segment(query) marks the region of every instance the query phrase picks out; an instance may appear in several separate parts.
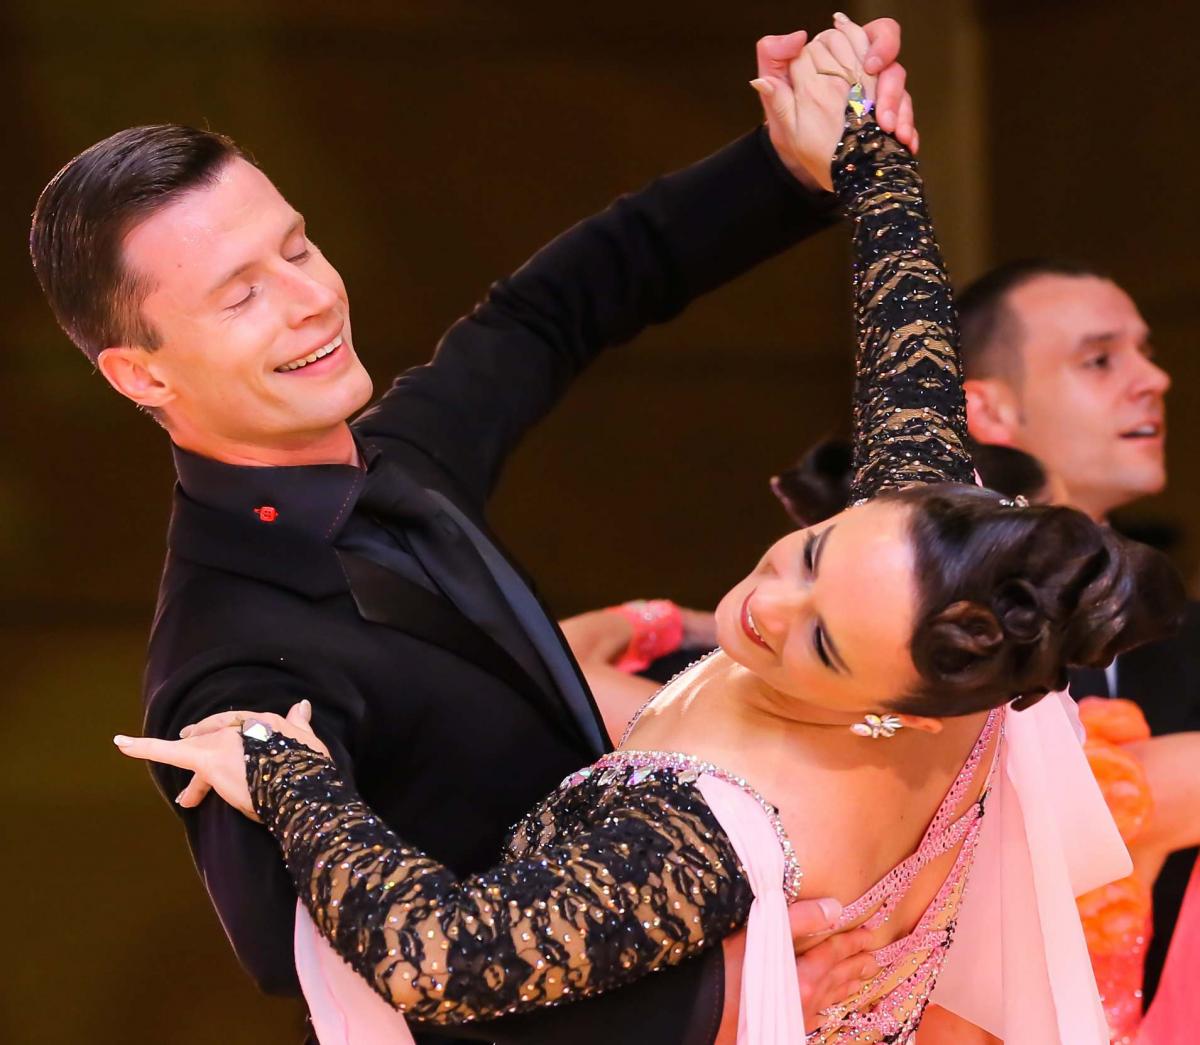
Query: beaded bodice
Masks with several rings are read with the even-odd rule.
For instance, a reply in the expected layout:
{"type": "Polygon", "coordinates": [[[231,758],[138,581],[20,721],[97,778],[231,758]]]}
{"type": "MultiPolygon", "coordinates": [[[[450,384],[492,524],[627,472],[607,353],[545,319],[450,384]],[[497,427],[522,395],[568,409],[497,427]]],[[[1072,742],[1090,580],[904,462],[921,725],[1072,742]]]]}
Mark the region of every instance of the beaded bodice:
{"type": "MultiPolygon", "coordinates": [[[[383,998],[413,1021],[454,1024],[550,1005],[608,990],[696,954],[745,922],[753,898],[745,870],[696,783],[705,773],[747,787],[718,767],[687,756],[622,750],[575,774],[514,827],[502,861],[490,871],[462,878],[388,829],[341,778],[331,761],[278,734],[266,742],[245,737],[247,774],[255,809],[278,842],[300,898],[331,945],[383,998]]],[[[857,497],[919,481],[971,481],[952,302],[911,155],[853,107],[834,164],[834,187],[854,223],[855,319],[858,342],[855,418],[857,497]]],[[[955,820],[952,788],[918,850],[849,908],[848,920],[886,921],[927,861],[961,844],[953,869],[915,929],[879,952],[884,969],[850,1004],[829,1011],[813,1042],[909,1041],[949,943],[982,809],[982,799],[955,820]]],[[[797,895],[803,876],[774,806],[752,791],[783,845],[787,889],[797,895]]],[[[969,759],[959,779],[968,787],[978,765],[969,759]]]]}
{"type": "Polygon", "coordinates": [[[847,1001],[822,1011],[823,1024],[807,1038],[809,1045],[841,1045],[845,1043],[908,1043],[915,1033],[950,948],[958,913],[981,828],[985,802],[998,761],[999,737],[1006,709],[992,710],[976,743],[928,827],[916,851],[880,879],[878,883],[843,910],[841,925],[877,928],[887,921],[913,886],[920,872],[934,859],[959,847],[955,860],[934,897],[911,930],[874,953],[880,972],[847,1001]],[[953,816],[978,780],[980,765],[990,748],[991,754],[983,789],[963,813],[953,816]]]}
{"type": "MultiPolygon", "coordinates": [[[[874,952],[881,971],[846,1002],[824,1011],[822,1025],[807,1037],[810,1045],[858,1042],[904,1043],[915,1030],[949,949],[958,908],[972,861],[998,751],[997,735],[1002,729],[1004,710],[991,711],[979,736],[931,820],[916,850],[855,900],[845,906],[838,926],[877,929],[888,921],[913,887],[921,871],[938,857],[959,847],[955,860],[930,904],[910,931],[874,952]],[[990,751],[986,783],[979,788],[980,766],[990,751]],[[954,815],[974,788],[979,795],[961,814],[954,815]]],[[[529,821],[541,825],[541,840],[551,840],[550,825],[556,822],[555,804],[586,780],[602,786],[618,782],[634,786],[668,773],[679,783],[691,783],[708,774],[740,787],[759,804],[778,838],[784,857],[784,888],[790,900],[800,898],[803,874],[777,808],[743,778],[687,753],[623,749],[608,754],[591,766],[566,778],[559,791],[530,814],[529,821]]],[[[517,856],[527,851],[527,836],[518,835],[517,856]]]]}

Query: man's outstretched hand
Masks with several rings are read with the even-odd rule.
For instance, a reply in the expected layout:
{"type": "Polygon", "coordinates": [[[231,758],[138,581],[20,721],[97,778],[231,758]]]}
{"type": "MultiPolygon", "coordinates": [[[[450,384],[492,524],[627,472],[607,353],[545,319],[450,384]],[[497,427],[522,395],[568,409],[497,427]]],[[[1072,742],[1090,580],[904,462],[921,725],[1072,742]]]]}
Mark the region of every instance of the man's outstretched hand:
{"type": "MultiPolygon", "coordinates": [[[[866,72],[877,77],[875,92],[875,116],[881,128],[893,134],[915,154],[919,147],[919,136],[915,128],[912,99],[906,89],[906,70],[898,61],[901,39],[900,24],[891,18],[879,18],[862,26],[869,44],[864,66],[866,72]]],[[[780,91],[791,93],[791,66],[800,56],[808,40],[807,32],[799,31],[787,35],[762,37],[757,43],[757,82],[763,82],[766,87],[757,87],[762,100],[769,134],[776,150],[798,180],[810,188],[817,188],[807,170],[801,166],[788,163],[789,145],[786,125],[775,116],[770,97],[780,91]]]]}

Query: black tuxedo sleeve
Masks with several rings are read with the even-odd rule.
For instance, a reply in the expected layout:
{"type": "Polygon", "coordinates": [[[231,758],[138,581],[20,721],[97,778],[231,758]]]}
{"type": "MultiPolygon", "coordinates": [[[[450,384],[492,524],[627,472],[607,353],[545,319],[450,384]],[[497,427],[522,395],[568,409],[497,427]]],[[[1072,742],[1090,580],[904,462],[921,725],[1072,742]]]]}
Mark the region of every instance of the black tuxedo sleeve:
{"type": "MultiPolygon", "coordinates": [[[[265,993],[298,996],[299,990],[292,953],[296,895],[271,834],[211,794],[194,810],[177,809],[183,819],[193,859],[240,964],[265,993]]],[[[352,753],[365,718],[364,704],[344,681],[326,671],[305,665],[302,659],[280,650],[224,650],[180,670],[150,697],[145,724],[146,734],[175,740],[181,728],[218,712],[236,709],[284,713],[299,700],[308,698],[313,705],[313,728],[329,748],[340,771],[353,778],[352,753]]],[[[161,793],[171,802],[187,783],[190,773],[168,766],[154,764],[151,769],[161,793]]]]}
{"type": "Polygon", "coordinates": [[[691,301],[834,221],[833,197],[806,192],[784,168],[761,128],[691,167],[659,179],[557,237],[509,278],[494,284],[483,302],[445,334],[431,363],[406,372],[357,426],[364,435],[399,438],[415,444],[436,459],[480,505],[487,498],[505,459],[527,429],[550,410],[571,382],[603,348],[629,340],[645,326],[671,319],[691,301]]]}

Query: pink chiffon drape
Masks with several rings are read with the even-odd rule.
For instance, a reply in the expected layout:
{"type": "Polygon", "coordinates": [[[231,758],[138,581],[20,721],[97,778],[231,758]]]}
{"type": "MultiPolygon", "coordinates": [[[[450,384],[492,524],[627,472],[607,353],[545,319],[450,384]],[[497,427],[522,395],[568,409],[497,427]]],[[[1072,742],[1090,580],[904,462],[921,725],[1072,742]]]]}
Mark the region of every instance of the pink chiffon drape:
{"type": "Polygon", "coordinates": [[[1138,1045],[1174,1045],[1200,1039],[1200,994],[1196,983],[1200,970],[1200,861],[1197,861],[1175,926],[1157,991],[1139,1030],[1138,1045]]]}

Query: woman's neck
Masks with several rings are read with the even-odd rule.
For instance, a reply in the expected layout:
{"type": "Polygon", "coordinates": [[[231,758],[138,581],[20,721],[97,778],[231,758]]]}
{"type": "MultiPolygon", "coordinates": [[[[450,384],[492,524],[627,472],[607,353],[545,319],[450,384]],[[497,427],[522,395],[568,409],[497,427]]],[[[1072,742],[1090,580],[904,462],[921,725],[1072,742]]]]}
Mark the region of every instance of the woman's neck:
{"type": "Polygon", "coordinates": [[[862,720],[864,715],[821,707],[771,688],[763,680],[722,653],[715,654],[666,691],[638,725],[630,739],[632,747],[678,747],[681,740],[689,751],[698,746],[706,750],[694,752],[722,764],[736,753],[754,752],[766,756],[769,751],[785,761],[802,755],[810,762],[816,750],[820,761],[830,765],[847,766],[870,764],[882,769],[892,764],[909,775],[916,759],[937,761],[942,752],[954,760],[979,732],[984,714],[944,719],[944,729],[937,735],[914,729],[902,729],[886,740],[868,740],[851,732],[850,726],[862,720]]]}

